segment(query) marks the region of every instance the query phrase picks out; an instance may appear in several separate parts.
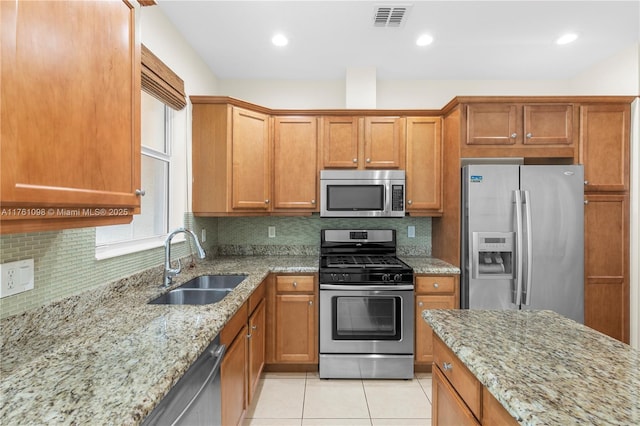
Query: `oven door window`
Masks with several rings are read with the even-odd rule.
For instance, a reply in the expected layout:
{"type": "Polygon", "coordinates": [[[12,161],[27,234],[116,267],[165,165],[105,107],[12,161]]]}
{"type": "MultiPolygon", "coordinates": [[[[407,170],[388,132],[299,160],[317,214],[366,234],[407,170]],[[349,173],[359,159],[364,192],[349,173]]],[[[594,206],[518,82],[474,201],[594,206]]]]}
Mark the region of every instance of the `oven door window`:
{"type": "Polygon", "coordinates": [[[332,340],[400,340],[402,328],[401,306],[403,298],[394,296],[335,296],[332,300],[332,312],[333,316],[332,331],[332,340]]]}
{"type": "Polygon", "coordinates": [[[327,192],[327,211],[383,211],[385,202],[384,197],[385,185],[328,185],[326,190],[327,192]]]}

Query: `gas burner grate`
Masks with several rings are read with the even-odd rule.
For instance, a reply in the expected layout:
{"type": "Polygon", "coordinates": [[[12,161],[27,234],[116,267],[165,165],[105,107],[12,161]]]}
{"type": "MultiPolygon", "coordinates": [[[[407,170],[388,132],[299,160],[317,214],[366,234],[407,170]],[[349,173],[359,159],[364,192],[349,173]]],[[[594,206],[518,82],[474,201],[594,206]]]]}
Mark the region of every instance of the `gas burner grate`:
{"type": "Polygon", "coordinates": [[[356,256],[338,255],[340,256],[327,256],[327,267],[342,268],[355,268],[353,267],[361,268],[370,267],[401,268],[405,265],[399,260],[392,256],[370,256],[366,255],[356,256]]]}

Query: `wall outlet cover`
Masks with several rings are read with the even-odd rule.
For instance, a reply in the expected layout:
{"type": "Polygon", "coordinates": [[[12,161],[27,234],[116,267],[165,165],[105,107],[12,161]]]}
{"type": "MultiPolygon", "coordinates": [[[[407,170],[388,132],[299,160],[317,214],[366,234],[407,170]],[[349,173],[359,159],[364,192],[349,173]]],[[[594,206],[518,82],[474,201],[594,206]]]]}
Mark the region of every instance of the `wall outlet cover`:
{"type": "Polygon", "coordinates": [[[5,263],[0,266],[0,298],[18,294],[34,288],[34,259],[27,259],[19,261],[5,263]]]}
{"type": "Polygon", "coordinates": [[[271,238],[275,238],[276,236],[276,227],[274,226],[268,226],[268,237],[271,238]]]}
{"type": "Polygon", "coordinates": [[[407,227],[408,237],[409,238],[415,238],[415,226],[411,225],[407,227]]]}

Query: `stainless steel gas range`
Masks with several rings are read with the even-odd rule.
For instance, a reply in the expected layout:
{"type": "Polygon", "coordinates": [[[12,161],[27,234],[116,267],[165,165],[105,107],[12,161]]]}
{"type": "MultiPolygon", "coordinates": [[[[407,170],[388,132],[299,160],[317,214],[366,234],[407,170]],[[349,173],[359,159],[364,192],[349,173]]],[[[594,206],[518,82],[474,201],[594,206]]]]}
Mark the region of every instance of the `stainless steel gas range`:
{"type": "Polygon", "coordinates": [[[412,268],[396,257],[396,245],[395,230],[345,230],[327,229],[321,231],[320,264],[319,274],[320,288],[320,343],[319,378],[366,378],[409,379],[413,377],[414,354],[414,280],[412,268]]]}

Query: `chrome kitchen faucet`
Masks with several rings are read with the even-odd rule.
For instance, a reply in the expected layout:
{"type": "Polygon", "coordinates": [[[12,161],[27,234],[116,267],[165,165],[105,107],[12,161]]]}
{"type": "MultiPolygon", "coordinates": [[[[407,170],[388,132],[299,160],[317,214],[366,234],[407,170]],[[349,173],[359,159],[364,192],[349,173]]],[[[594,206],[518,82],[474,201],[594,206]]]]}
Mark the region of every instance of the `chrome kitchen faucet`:
{"type": "Polygon", "coordinates": [[[181,264],[178,258],[178,268],[171,268],[171,240],[176,234],[183,233],[191,236],[195,243],[199,259],[205,259],[205,252],[200,243],[196,235],[191,230],[184,228],[178,228],[170,233],[167,237],[164,244],[165,246],[165,260],[163,282],[164,287],[169,287],[172,283],[172,278],[178,275],[181,271],[181,264]]]}

